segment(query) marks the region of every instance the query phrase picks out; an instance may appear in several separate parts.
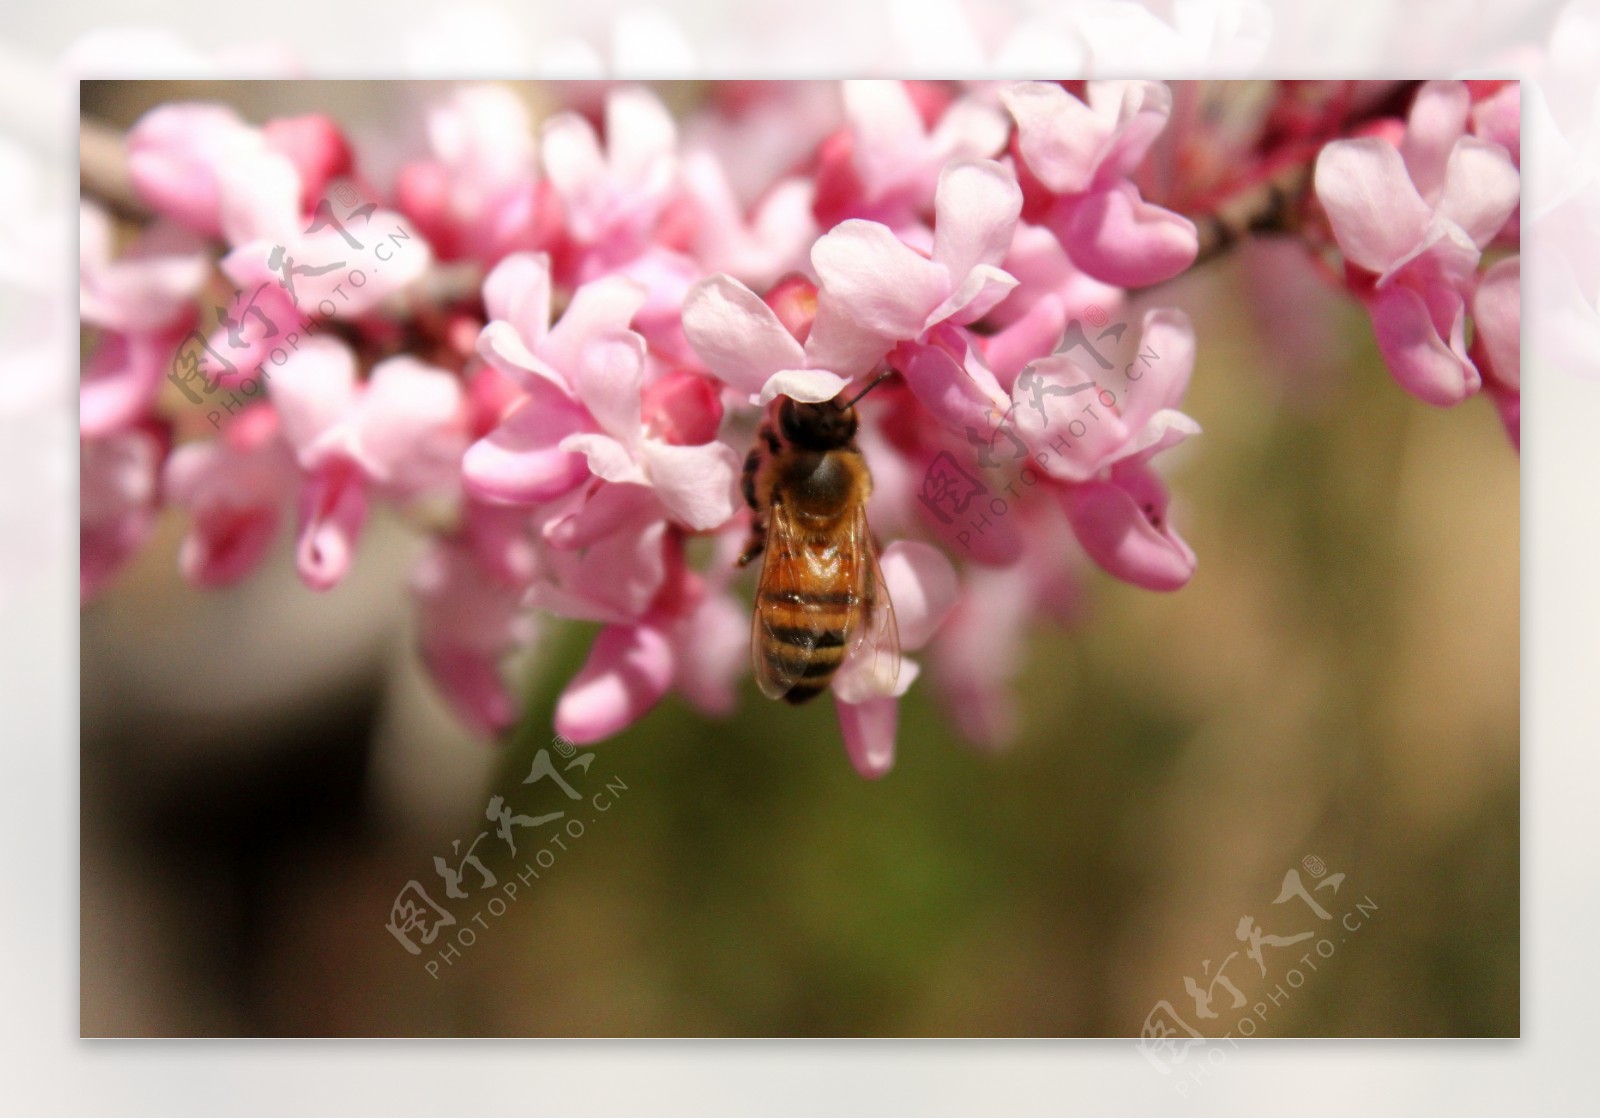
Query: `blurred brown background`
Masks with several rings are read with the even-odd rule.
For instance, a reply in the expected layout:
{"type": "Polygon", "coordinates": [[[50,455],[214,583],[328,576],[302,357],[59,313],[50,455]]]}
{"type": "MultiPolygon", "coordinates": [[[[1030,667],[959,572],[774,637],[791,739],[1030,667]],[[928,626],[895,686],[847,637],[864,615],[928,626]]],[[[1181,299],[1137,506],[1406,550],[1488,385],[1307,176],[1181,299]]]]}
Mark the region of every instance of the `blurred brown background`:
{"type": "MultiPolygon", "coordinates": [[[[1200,354],[1186,409],[1205,429],[1169,471],[1178,523],[1201,560],[1190,587],[1162,596],[1090,576],[1083,621],[1029,641],[1022,738],[1010,752],[986,757],[964,746],[922,685],[903,706],[898,766],[883,782],[863,783],[844,760],[830,707],[780,708],[747,689],[735,719],[708,723],[672,699],[624,735],[603,744],[580,785],[586,797],[617,778],[627,787],[567,850],[435,980],[384,928],[397,892],[413,878],[443,901],[431,860],[479,833],[490,793],[513,794],[546,730],[501,755],[454,726],[415,663],[404,579],[418,542],[403,525],[377,520],[345,585],[319,597],[295,580],[286,544],[252,581],[221,594],[187,588],[176,574],[177,516],[82,623],[82,1032],[87,1035],[1134,1035],[1161,999],[1206,1034],[1220,1034],[1272,990],[1314,941],[1265,951],[1265,978],[1234,935],[1243,915],[1282,935],[1320,925],[1298,901],[1274,906],[1285,873],[1311,855],[1346,877],[1335,898],[1315,894],[1336,919],[1367,897],[1377,906],[1258,1026],[1258,1035],[1515,1035],[1519,1029],[1519,467],[1487,401],[1439,412],[1404,396],[1381,366],[1362,312],[1336,298],[1289,317],[1262,296],[1260,253],[1215,262],[1159,292],[1194,317],[1200,354]],[[1218,1021],[1200,1022],[1184,984],[1238,951],[1225,972],[1248,999],[1243,1011],[1217,986],[1218,1021]]],[[[342,82],[205,86],[86,83],[84,112],[125,128],[145,106],[176,96],[227,97],[253,119],[317,106],[353,121],[357,141],[428,92],[342,82]]],[[[550,629],[529,678],[535,728],[581,659],[587,628],[550,629]]]]}

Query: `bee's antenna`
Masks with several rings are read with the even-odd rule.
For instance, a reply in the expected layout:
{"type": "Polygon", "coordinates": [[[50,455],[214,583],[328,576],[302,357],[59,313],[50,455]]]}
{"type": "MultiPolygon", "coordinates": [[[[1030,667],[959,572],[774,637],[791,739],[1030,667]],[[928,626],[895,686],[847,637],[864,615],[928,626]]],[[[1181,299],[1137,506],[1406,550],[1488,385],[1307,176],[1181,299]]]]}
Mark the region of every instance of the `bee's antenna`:
{"type": "Polygon", "coordinates": [[[862,398],[895,372],[891,369],[883,372],[876,377],[855,396],[841,406],[844,408],[851,408],[862,398]]]}

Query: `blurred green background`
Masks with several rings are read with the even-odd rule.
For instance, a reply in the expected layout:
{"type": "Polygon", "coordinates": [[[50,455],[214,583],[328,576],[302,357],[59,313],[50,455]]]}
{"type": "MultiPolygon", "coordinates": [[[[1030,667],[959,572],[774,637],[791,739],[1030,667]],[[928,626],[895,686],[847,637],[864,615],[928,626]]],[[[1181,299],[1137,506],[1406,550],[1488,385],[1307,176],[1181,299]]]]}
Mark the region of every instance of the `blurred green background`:
{"type": "MultiPolygon", "coordinates": [[[[1162,999],[1205,1034],[1219,1035],[1245,1014],[1217,987],[1218,1021],[1198,1020],[1184,983],[1239,950],[1225,973],[1255,1005],[1314,942],[1266,951],[1264,978],[1234,935],[1243,915],[1282,935],[1320,925],[1299,902],[1272,905],[1287,871],[1313,855],[1346,877],[1336,896],[1315,895],[1337,917],[1368,897],[1377,909],[1257,1025],[1260,1036],[1505,1036],[1519,1033],[1519,464],[1486,400],[1441,412],[1406,397],[1386,375],[1360,309],[1331,297],[1287,313],[1262,285],[1269,266],[1254,249],[1202,267],[1157,293],[1194,317],[1200,353],[1186,408],[1205,429],[1168,473],[1176,522],[1200,558],[1191,586],[1163,596],[1088,574],[1081,621],[1033,633],[1022,678],[1023,733],[1010,751],[985,755],[962,743],[923,679],[903,703],[897,767],[881,782],[862,782],[844,758],[830,704],[792,710],[745,689],[736,717],[709,722],[671,698],[574,776],[585,797],[618,779],[627,786],[529,887],[435,978],[384,929],[395,895],[413,878],[445,904],[432,860],[479,833],[490,793],[517,797],[535,749],[549,745],[549,711],[593,631],[552,625],[523,677],[533,680],[527,725],[505,753],[468,738],[443,710],[416,666],[403,578],[418,541],[404,525],[376,522],[347,585],[317,597],[296,582],[285,545],[249,583],[221,593],[188,589],[175,572],[181,521],[170,513],[146,554],[82,620],[82,1031],[87,1035],[1134,1035],[1162,999]]],[[[170,88],[85,88],[84,109],[122,127],[170,88]]],[[[269,96],[233,95],[254,119],[330,95],[292,84],[269,96]]],[[[546,783],[518,810],[550,812],[559,800],[546,783]]],[[[464,926],[479,905],[449,902],[464,926]]]]}

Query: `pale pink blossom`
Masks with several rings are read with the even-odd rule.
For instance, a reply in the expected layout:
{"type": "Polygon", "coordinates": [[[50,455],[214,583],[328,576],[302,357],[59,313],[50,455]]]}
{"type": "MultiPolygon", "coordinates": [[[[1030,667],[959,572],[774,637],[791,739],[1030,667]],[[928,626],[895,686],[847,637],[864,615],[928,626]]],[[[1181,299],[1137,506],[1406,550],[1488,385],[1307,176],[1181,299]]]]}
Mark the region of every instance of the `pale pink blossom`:
{"type": "Polygon", "coordinates": [[[1040,220],[1055,232],[1075,264],[1099,280],[1122,287],[1146,286],[1172,277],[1192,264],[1199,248],[1196,227],[1187,218],[1145,200],[1131,177],[1166,124],[1173,103],[1164,83],[1144,81],[1095,81],[1088,83],[1086,103],[1055,83],[1026,81],[1002,90],[1001,98],[1017,122],[1016,150],[1027,173],[1049,194],[1040,220]]]}
{"type": "Polygon", "coordinates": [[[1508,152],[1501,145],[1464,134],[1470,105],[1467,90],[1461,83],[1429,82],[1418,92],[1400,149],[1377,137],[1333,141],[1317,158],[1315,186],[1341,252],[1366,282],[1364,298],[1382,354],[1398,382],[1416,397],[1434,405],[1453,405],[1479,389],[1480,373],[1468,355],[1465,341],[1467,308],[1482,250],[1496,237],[1518,204],[1520,178],[1508,152]]]}
{"type": "Polygon", "coordinates": [[[951,161],[986,160],[1001,153],[1010,130],[1005,115],[972,94],[951,101],[923,86],[893,80],[860,80],[841,83],[848,129],[824,144],[818,170],[817,219],[827,227],[849,218],[871,219],[897,230],[920,222],[931,206],[942,171],[951,161]],[[924,107],[936,122],[925,124],[924,107]]]}
{"type": "Polygon", "coordinates": [[[164,467],[163,484],[168,503],[189,513],[190,525],[179,551],[179,567],[186,578],[199,586],[214,587],[232,584],[255,570],[276,538],[285,512],[301,483],[292,451],[282,439],[277,411],[264,404],[248,408],[222,430],[220,438],[186,444],[175,449],[164,467]]]}
{"type": "Polygon", "coordinates": [[[84,439],[80,444],[80,596],[85,603],[103,591],[142,546],[154,528],[158,494],[158,471],[163,450],[159,437],[145,430],[136,428],[97,439],[84,439]]]}
{"type": "Polygon", "coordinates": [[[941,323],[967,324],[982,318],[1012,291],[1017,280],[999,267],[1009,249],[1023,199],[1012,172],[1002,164],[988,161],[950,163],[939,177],[931,253],[924,257],[883,224],[856,219],[842,223],[816,242],[811,258],[821,280],[823,297],[831,300],[863,329],[883,339],[884,351],[896,341],[917,339],[941,323]]]}
{"type": "Polygon", "coordinates": [[[617,278],[579,288],[563,317],[549,326],[549,272],[545,258],[517,255],[500,264],[485,286],[491,320],[479,341],[482,354],[519,382],[529,396],[507,413],[499,426],[467,452],[464,468],[467,483],[480,497],[528,504],[560,497],[587,478],[647,490],[667,516],[692,530],[718,527],[731,516],[738,457],[730,447],[712,440],[721,406],[714,396],[689,393],[663,398],[646,414],[647,355],[643,337],[625,328],[644,297],[637,285],[617,278]],[[671,442],[691,432],[705,438],[693,445],[671,442]],[[686,415],[698,406],[703,418],[686,415]]]}
{"type": "Polygon", "coordinates": [[[159,222],[148,228],[120,258],[112,259],[112,222],[102,209],[87,201],[80,209],[79,309],[82,325],[100,330],[100,340],[85,362],[80,385],[80,428],[85,436],[99,436],[131,426],[147,415],[179,340],[195,320],[195,300],[209,272],[209,263],[200,240],[173,223],[159,222]]]}
{"type": "Polygon", "coordinates": [[[305,479],[300,489],[297,564],[302,579],[315,589],[328,589],[347,573],[372,493],[400,501],[452,491],[457,482],[465,439],[463,397],[456,379],[411,357],[394,357],[378,364],[366,382],[356,381],[354,357],[342,342],[320,336],[304,343],[268,380],[270,399],[281,417],[284,436],[305,479]]]}
{"type": "Polygon", "coordinates": [[[436,541],[422,556],[411,574],[410,585],[418,609],[418,641],[421,660],[441,693],[462,720],[476,732],[491,736],[511,726],[521,705],[505,685],[499,663],[513,651],[531,646],[538,632],[536,620],[523,607],[524,588],[484,562],[478,549],[467,539],[449,538],[436,541]]]}
{"type": "Polygon", "coordinates": [[[511,252],[539,247],[559,233],[559,213],[537,171],[537,155],[531,118],[520,97],[503,86],[483,84],[463,87],[427,111],[427,131],[432,158],[413,162],[402,169],[395,188],[400,210],[417,225],[441,260],[473,259],[491,265],[511,252]]]}

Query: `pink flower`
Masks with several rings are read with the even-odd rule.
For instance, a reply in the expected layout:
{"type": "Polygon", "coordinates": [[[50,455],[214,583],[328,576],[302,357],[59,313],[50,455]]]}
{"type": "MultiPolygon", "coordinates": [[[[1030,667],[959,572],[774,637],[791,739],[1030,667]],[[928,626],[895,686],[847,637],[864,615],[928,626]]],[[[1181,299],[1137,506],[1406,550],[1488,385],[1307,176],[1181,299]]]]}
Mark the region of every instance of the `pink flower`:
{"type": "Polygon", "coordinates": [[[198,233],[214,238],[222,235],[224,227],[224,174],[239,161],[259,157],[270,150],[263,134],[243,122],[231,109],[217,104],[179,103],[159,106],[138,120],[127,138],[128,164],[134,187],[146,204],[198,233]]]}
{"type": "Polygon", "coordinates": [[[353,356],[341,342],[320,336],[304,343],[268,380],[270,396],[282,419],[283,433],[305,478],[300,491],[298,566],[302,579],[314,589],[328,589],[345,576],[352,558],[355,542],[367,514],[369,492],[402,501],[433,493],[452,493],[465,441],[462,391],[457,379],[410,357],[394,357],[376,365],[368,382],[357,383],[353,356]]]}
{"type": "Polygon", "coordinates": [[[1347,263],[1359,269],[1379,346],[1395,378],[1415,397],[1436,405],[1455,404],[1480,388],[1480,374],[1466,352],[1464,320],[1480,254],[1505,224],[1519,201],[1519,175],[1502,146],[1464,134],[1469,105],[1466,88],[1459,83],[1429,82],[1417,94],[1400,151],[1378,137],[1334,141],[1325,147],[1316,161],[1315,188],[1347,263]]]}
{"type": "Polygon", "coordinates": [[[423,662],[441,693],[461,719],[477,733],[493,735],[514,723],[519,706],[500,674],[499,663],[509,652],[532,645],[538,631],[534,618],[522,609],[523,588],[484,563],[477,549],[468,539],[452,538],[436,541],[419,561],[409,581],[418,609],[419,646],[423,662]]]}
{"type": "Polygon", "coordinates": [[[822,294],[864,329],[884,339],[885,351],[894,341],[917,339],[941,323],[967,324],[982,318],[1016,286],[1016,280],[998,267],[1010,246],[1022,200],[1013,173],[995,162],[958,162],[948,165],[939,177],[931,257],[924,257],[883,224],[855,219],[840,224],[817,242],[811,257],[822,283],[822,294]]]}
{"type": "Polygon", "coordinates": [[[83,324],[103,331],[100,341],[84,365],[80,393],[80,428],[86,436],[98,436],[128,427],[147,415],[177,343],[194,319],[194,302],[210,270],[203,248],[193,236],[170,222],[153,224],[120,259],[111,259],[111,219],[98,207],[86,202],[80,210],[80,317],[83,324]]]}
{"type": "Polygon", "coordinates": [[[733,682],[749,658],[749,616],[723,591],[740,541],[735,533],[723,533],[710,577],[703,578],[688,569],[683,560],[681,539],[668,540],[665,577],[647,612],[635,622],[609,624],[598,636],[582,669],[563,691],[555,710],[556,731],[580,743],[593,742],[619,732],[639,719],[674,686],[707,714],[725,714],[733,707],[733,682]]]}
{"type": "Polygon", "coordinates": [[[684,187],[695,211],[690,247],[696,261],[704,271],[727,273],[756,288],[766,288],[783,275],[802,264],[818,230],[811,214],[814,190],[809,180],[794,177],[778,180],[747,217],[735,197],[721,162],[703,151],[686,157],[683,168],[684,187]]]}
{"type": "Polygon", "coordinates": [[[529,396],[505,415],[500,426],[469,449],[463,467],[468,487],[486,499],[536,504],[566,494],[586,478],[646,490],[668,517],[695,531],[718,527],[731,516],[738,460],[734,450],[712,439],[721,405],[710,395],[657,396],[659,406],[646,415],[646,349],[643,337],[625,328],[644,296],[636,284],[617,278],[581,287],[559,322],[549,327],[549,273],[545,258],[520,254],[504,261],[486,281],[485,298],[493,318],[479,339],[482,355],[519,382],[529,396]],[[697,446],[669,442],[690,432],[705,437],[697,446]]]}
{"type": "Polygon", "coordinates": [[[943,169],[953,161],[986,160],[1000,153],[1010,132],[1005,116],[973,95],[937,105],[928,88],[899,81],[864,80],[842,82],[845,112],[850,129],[824,145],[817,175],[817,219],[826,228],[850,217],[878,221],[896,230],[919,223],[929,208],[943,169]],[[935,123],[929,126],[912,90],[916,88],[935,123]]]}
{"type": "Polygon", "coordinates": [[[849,383],[849,377],[819,365],[814,351],[829,331],[814,329],[804,348],[769,305],[738,281],[726,275],[713,275],[694,284],[685,299],[682,314],[683,328],[688,340],[713,374],[751,402],[765,405],[780,394],[810,402],[832,399],[849,383]]]}
{"type": "Polygon", "coordinates": [[[1199,250],[1196,226],[1180,215],[1144,201],[1131,176],[1165,126],[1171,110],[1171,93],[1161,82],[1097,81],[1088,83],[1086,104],[1055,83],[1025,82],[1004,89],[1000,96],[1017,123],[1016,149],[1026,171],[1050,194],[1042,220],[1054,231],[1074,262],[1095,278],[1121,287],[1141,287],[1167,279],[1189,267],[1199,250]]]}
{"type": "MultiPolygon", "coordinates": [[[[918,675],[919,667],[913,660],[902,659],[896,680],[887,679],[888,661],[863,646],[849,654],[836,675],[831,688],[847,754],[858,773],[869,779],[883,776],[893,766],[898,714],[898,701],[918,675]]],[[[912,651],[922,648],[932,638],[957,600],[958,582],[954,569],[942,551],[920,542],[898,541],[886,547],[879,561],[896,616],[901,650],[912,651]]]]}
{"type": "Polygon", "coordinates": [[[447,101],[431,107],[426,118],[432,159],[411,163],[401,171],[396,188],[400,209],[414,221],[442,260],[475,259],[491,265],[511,252],[540,246],[559,230],[557,210],[538,177],[532,124],[526,107],[515,93],[501,85],[474,85],[457,89],[447,101]]]}
{"type": "Polygon", "coordinates": [[[292,452],[282,439],[277,413],[270,406],[260,405],[245,410],[214,440],[186,444],[177,448],[166,463],[163,484],[170,504],[188,510],[192,522],[179,551],[179,567],[186,578],[200,586],[217,588],[237,581],[255,570],[275,540],[285,507],[299,487],[299,475],[292,452]]]}
{"type": "Polygon", "coordinates": [[[154,527],[158,491],[157,477],[163,449],[160,439],[143,429],[132,429],[98,439],[84,439],[80,444],[80,596],[85,603],[103,591],[148,538],[154,527]]]}

